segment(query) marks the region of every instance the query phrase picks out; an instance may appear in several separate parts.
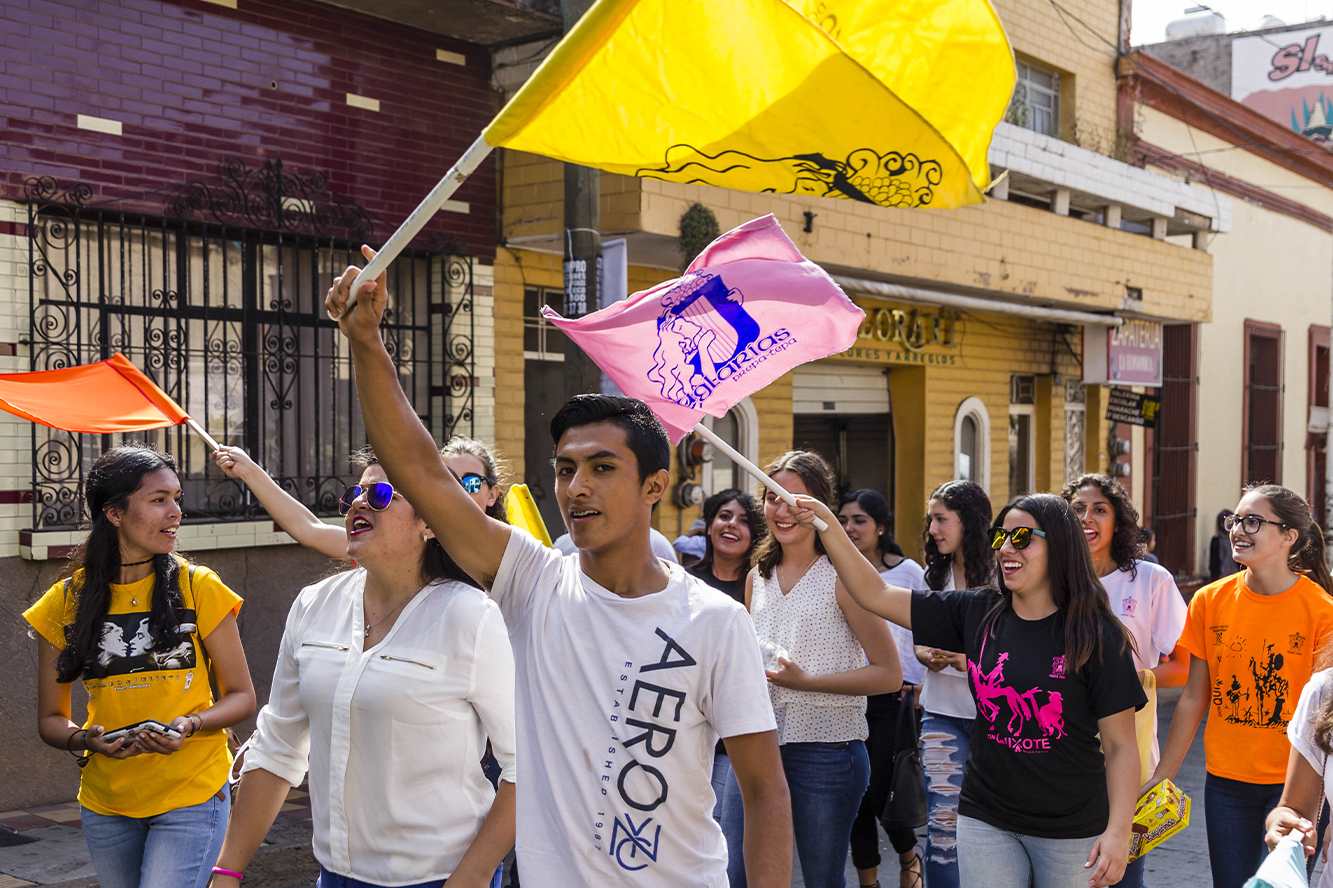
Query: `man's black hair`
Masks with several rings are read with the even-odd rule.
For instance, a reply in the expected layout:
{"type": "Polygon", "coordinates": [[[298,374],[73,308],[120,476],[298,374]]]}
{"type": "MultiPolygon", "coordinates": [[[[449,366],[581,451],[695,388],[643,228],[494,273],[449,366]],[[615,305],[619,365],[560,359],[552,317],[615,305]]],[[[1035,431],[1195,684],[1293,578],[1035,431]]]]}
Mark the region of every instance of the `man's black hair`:
{"type": "Polygon", "coordinates": [[[623,429],[630,449],[636,457],[641,483],[658,471],[670,471],[671,445],[663,425],[643,401],[631,398],[600,394],[579,394],[569,399],[552,418],[550,428],[553,444],[557,445],[562,436],[571,428],[600,423],[611,423],[623,429]]]}

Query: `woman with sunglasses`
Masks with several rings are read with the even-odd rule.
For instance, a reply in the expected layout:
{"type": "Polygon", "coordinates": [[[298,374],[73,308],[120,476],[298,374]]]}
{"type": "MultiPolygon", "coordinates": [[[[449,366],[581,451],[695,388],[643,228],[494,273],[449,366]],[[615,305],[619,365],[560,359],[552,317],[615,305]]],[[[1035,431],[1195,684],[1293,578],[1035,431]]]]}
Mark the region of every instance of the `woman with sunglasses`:
{"type": "MultiPolygon", "coordinates": [[[[325,523],[305,505],[279,486],[244,450],[238,447],[222,447],[214,454],[215,462],[227,477],[244,482],[276,524],[303,546],[338,561],[348,561],[348,537],[343,527],[325,523]]],[[[500,480],[500,461],[491,448],[476,439],[454,436],[440,451],[442,457],[467,491],[489,516],[507,522],[500,480]]]]}
{"type": "Polygon", "coordinates": [[[1326,559],[1323,534],[1303,497],[1277,484],[1248,487],[1234,513],[1224,518],[1235,560],[1245,570],[1201,588],[1191,600],[1181,643],[1191,654],[1188,679],[1177,706],[1159,764],[1143,790],[1175,776],[1205,712],[1209,713],[1204,742],[1207,772],[1204,798],[1210,860],[1215,888],[1239,888],[1256,871],[1264,852],[1265,816],[1279,803],[1293,753],[1285,732],[1303,690],[1313,674],[1316,654],[1333,629],[1333,584],[1326,559]]]}
{"type": "MultiPolygon", "coordinates": [[[[965,653],[977,711],[959,806],[958,855],[961,884],[999,888],[1106,886],[1118,883],[1125,869],[1139,773],[1133,713],[1147,702],[1133,665],[1131,638],[1110,610],[1075,514],[1062,497],[1042,494],[1021,497],[1000,512],[991,542],[999,564],[998,588],[923,592],[847,580],[847,589],[864,608],[912,630],[917,642],[965,653]]],[[[810,510],[793,514],[804,525],[816,516],[829,520],[820,504],[804,499],[810,510]]],[[[831,551],[845,544],[826,532],[820,536],[831,551]]]]}
{"type": "Polygon", "coordinates": [[[360,483],[344,492],[339,508],[344,517],[346,557],[359,566],[303,589],[290,610],[269,697],[247,749],[237,799],[211,884],[216,888],[235,888],[293,785],[298,785],[308,770],[320,888],[361,888],[367,886],[498,886],[501,861],[514,843],[514,666],[508,636],[498,608],[450,558],[412,506],[395,491],[371,452],[359,454],[360,483]],[[492,788],[478,764],[489,741],[502,770],[498,791],[492,788]]]}
{"type": "MultiPolygon", "coordinates": [[[[1104,474],[1088,473],[1067,484],[1062,493],[1080,519],[1095,570],[1109,598],[1112,611],[1125,626],[1135,641],[1134,661],[1146,688],[1159,686],[1162,677],[1176,670],[1176,663],[1161,664],[1161,656],[1175,650],[1186,620],[1186,604],[1170,572],[1157,564],[1144,560],[1144,539],[1137,512],[1123,488],[1117,482],[1104,474]]],[[[1151,738],[1147,748],[1140,750],[1142,778],[1149,777],[1160,758],[1154,693],[1149,704],[1137,717],[1143,733],[1151,738]]],[[[1120,885],[1130,888],[1142,887],[1146,857],[1141,857],[1130,864],[1120,885]]]]}

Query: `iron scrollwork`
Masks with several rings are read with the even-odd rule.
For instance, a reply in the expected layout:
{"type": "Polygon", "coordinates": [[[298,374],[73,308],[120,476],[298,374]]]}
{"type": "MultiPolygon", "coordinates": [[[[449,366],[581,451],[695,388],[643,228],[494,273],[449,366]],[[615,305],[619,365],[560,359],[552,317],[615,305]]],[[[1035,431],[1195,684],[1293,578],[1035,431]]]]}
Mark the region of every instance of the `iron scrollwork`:
{"type": "MultiPolygon", "coordinates": [[[[345,344],[321,309],[330,276],[360,256],[356,249],[386,227],[384,220],[328,188],[324,175],[291,173],[278,158],[253,168],[229,160],[216,178],[189,181],[166,199],[162,215],[129,210],[152,206],[153,195],[95,203],[93,189],[83,182],[67,188],[48,176],[26,182],[31,312],[31,370],[45,370],[90,363],[122,350],[224,444],[245,447],[292,494],[320,514],[336,514],[338,498],[346,484],[346,455],[365,442],[345,344]]],[[[443,434],[472,433],[474,375],[472,261],[460,244],[438,233],[404,252],[391,269],[396,294],[383,326],[406,390],[416,392],[425,420],[437,409],[443,434]],[[435,360],[442,361],[446,381],[442,405],[429,384],[435,360]]],[[[177,456],[185,492],[187,520],[255,520],[265,515],[241,483],[223,476],[199,441],[179,426],[140,435],[84,436],[33,426],[34,529],[70,528],[81,523],[83,476],[101,450],[131,438],[148,440],[177,456]]]]}

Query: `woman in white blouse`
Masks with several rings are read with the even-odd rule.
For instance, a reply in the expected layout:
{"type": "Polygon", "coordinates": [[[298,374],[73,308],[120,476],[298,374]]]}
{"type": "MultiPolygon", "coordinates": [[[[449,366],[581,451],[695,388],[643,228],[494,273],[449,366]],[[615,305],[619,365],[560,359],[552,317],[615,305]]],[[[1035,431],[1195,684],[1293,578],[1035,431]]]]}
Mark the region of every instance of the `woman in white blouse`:
{"type": "Polygon", "coordinates": [[[451,560],[409,503],[396,492],[369,453],[363,455],[360,485],[348,489],[339,506],[345,517],[347,556],[359,566],[303,589],[289,613],[269,698],[247,752],[227,834],[211,884],[216,888],[234,887],[276,817],[291,787],[308,772],[320,888],[391,886],[489,886],[496,880],[498,867],[514,841],[514,665],[509,641],[499,610],[451,560]],[[502,770],[498,791],[486,780],[480,765],[488,739],[502,770]]]}
{"type": "MultiPolygon", "coordinates": [[[[902,670],[887,622],[859,607],[844,588],[844,574],[850,563],[832,564],[814,528],[799,525],[784,502],[765,490],[764,513],[769,533],[753,553],[754,566],[745,580],[745,597],[764,654],[784,770],[791,794],[795,844],[805,885],[841,888],[853,823],[869,782],[866,708],[868,695],[890,693],[901,688],[902,670]]],[[[792,450],[765,468],[772,479],[793,494],[807,494],[828,503],[833,496],[833,472],[818,453],[792,450]]],[[[746,888],[741,850],[744,822],[739,786],[733,773],[723,797],[721,820],[732,863],[727,870],[731,888],[746,888]]],[[[849,546],[864,574],[879,584],[878,575],[865,569],[863,558],[849,546]]],[[[830,532],[846,535],[835,521],[830,532]]]]}

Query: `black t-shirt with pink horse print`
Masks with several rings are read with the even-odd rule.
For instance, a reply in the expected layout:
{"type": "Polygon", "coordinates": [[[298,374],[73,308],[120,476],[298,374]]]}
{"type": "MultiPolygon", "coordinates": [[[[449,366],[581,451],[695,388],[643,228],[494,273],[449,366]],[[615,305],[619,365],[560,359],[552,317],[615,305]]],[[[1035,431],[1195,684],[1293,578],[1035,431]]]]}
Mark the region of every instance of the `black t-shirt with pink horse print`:
{"type": "Polygon", "coordinates": [[[1011,832],[1046,838],[1084,838],[1100,835],[1107,827],[1109,809],[1104,758],[1098,737],[1098,719],[1128,709],[1140,709],[1147,701],[1132,659],[1132,652],[1112,617],[1104,617],[1102,653],[1073,673],[1066,668],[1062,614],[1033,621],[1021,619],[1009,607],[989,629],[981,629],[984,617],[1001,595],[995,590],[913,592],[912,621],[915,643],[967,654],[969,681],[977,708],[958,812],[1011,832]]]}

